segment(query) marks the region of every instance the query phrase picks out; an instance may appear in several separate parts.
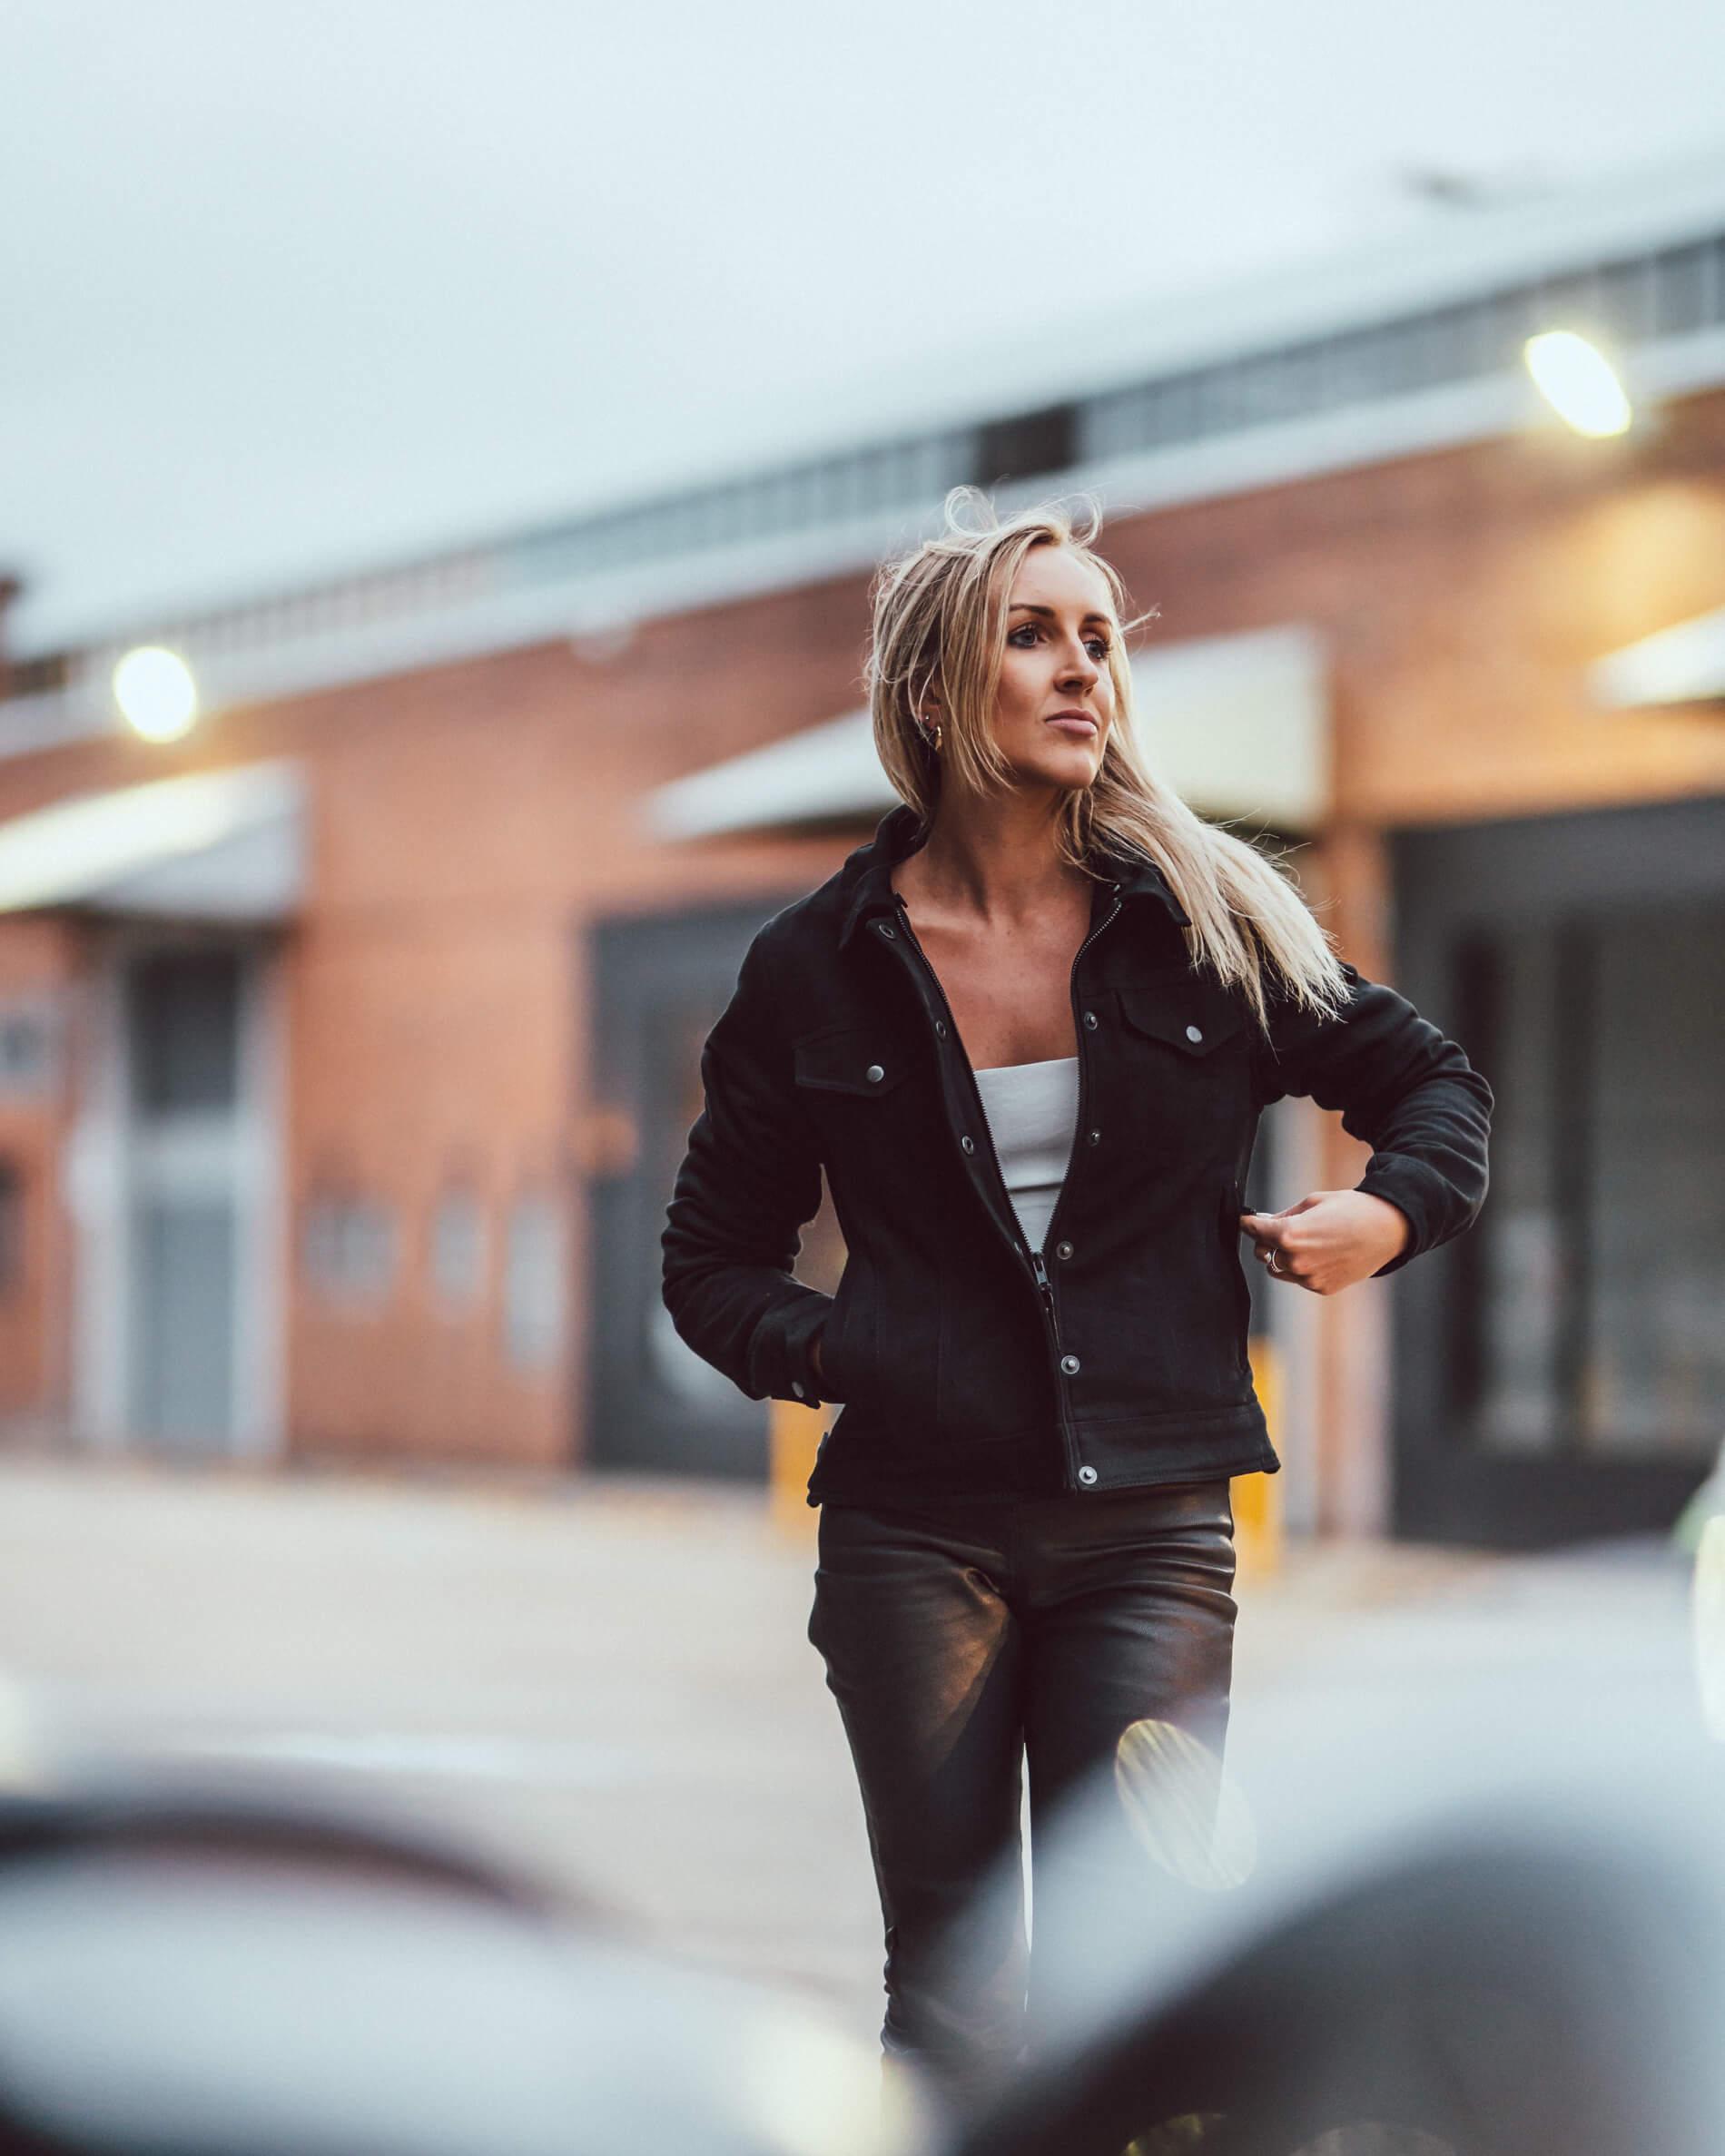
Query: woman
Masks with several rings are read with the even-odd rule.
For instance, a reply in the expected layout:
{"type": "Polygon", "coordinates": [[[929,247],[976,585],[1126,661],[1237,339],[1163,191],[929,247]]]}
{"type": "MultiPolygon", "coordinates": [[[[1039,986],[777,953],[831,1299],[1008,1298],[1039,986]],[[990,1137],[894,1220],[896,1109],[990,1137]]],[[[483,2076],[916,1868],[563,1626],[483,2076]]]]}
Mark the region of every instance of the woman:
{"type": "Polygon", "coordinates": [[[751,1395],[842,1403],[810,1484],[823,1514],[812,1638],[824,1656],[858,1770],[887,1930],[887,2053],[915,2060],[960,2097],[981,2092],[1021,2048],[1027,1964],[1021,1910],[975,1890],[1018,1841],[1020,1758],[1029,1760],[1032,1836],[1139,1720],[1170,1721],[1218,1753],[1226,1727],[1234,1610],[1228,1477],[1277,1467],[1250,1384],[1241,1230],[1276,1278],[1324,1295],[1395,1267],[1464,1229],[1484,1198],[1489,1091],[1461,1054],[1399,998],[1339,963],[1290,884],[1246,844],[1203,823],[1150,775],[1133,740],[1119,581],[1060,512],[1040,511],[1000,523],[955,497],[945,531],[882,576],[870,672],[876,745],[903,803],[831,881],[761,930],[704,1058],[705,1099],[668,1214],[664,1294],[681,1336],[751,1395]],[[1311,1094],[1375,1149],[1356,1190],[1316,1192],[1276,1216],[1243,1213],[1243,1185],[1260,1110],[1286,1093],[1311,1094]],[[817,1210],[824,1168],[848,1256],[835,1299],[793,1278],[799,1229],[817,1210]]]}

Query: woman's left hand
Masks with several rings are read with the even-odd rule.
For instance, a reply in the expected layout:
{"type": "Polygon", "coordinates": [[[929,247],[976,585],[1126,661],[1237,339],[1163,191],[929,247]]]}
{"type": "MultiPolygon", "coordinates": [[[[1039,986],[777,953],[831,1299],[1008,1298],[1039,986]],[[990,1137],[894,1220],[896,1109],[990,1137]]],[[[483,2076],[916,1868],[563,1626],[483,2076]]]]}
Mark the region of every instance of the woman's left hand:
{"type": "Polygon", "coordinates": [[[1256,1255],[1274,1277],[1321,1295],[1331,1295],[1373,1275],[1401,1253],[1408,1239],[1409,1225],[1402,1211],[1387,1201],[1355,1189],[1313,1193],[1279,1214],[1242,1214],[1240,1226],[1256,1245],[1256,1255]]]}

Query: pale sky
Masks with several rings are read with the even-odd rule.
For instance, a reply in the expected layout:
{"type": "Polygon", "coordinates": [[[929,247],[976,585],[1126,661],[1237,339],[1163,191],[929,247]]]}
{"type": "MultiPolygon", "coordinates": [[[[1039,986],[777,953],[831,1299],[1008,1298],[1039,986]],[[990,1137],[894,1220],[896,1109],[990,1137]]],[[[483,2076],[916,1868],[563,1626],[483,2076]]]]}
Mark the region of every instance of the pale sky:
{"type": "Polygon", "coordinates": [[[1085,330],[1111,312],[1349,247],[1436,215],[1397,186],[1411,167],[1524,186],[1725,151],[1725,8],[1716,0],[660,0],[597,9],[576,0],[10,0],[0,25],[0,561],[29,580],[13,639],[24,650],[146,622],[150,614],[375,563],[837,438],[956,389],[967,350],[1085,330]]]}

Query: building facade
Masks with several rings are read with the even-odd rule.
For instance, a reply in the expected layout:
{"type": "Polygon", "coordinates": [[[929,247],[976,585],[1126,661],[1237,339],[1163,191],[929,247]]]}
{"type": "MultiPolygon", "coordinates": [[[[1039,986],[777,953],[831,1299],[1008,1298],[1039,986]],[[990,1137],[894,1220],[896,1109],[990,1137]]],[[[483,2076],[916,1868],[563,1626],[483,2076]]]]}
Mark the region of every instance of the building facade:
{"type": "MultiPolygon", "coordinates": [[[[695,1095],[697,1050],[758,922],[830,871],[872,821],[882,783],[855,726],[872,564],[921,526],[949,483],[994,483],[1007,500],[1093,487],[1109,507],[1104,546],[1153,619],[1134,658],[1151,751],[1197,805],[1285,843],[1345,952],[1460,1033],[1501,1094],[1497,1183],[1480,1231],[1457,1249],[1328,1304],[1286,1291],[1262,1299],[1295,1525],[1516,1542],[1661,1524],[1725,1439],[1725,1066],[1718,1047],[1725,926],[1725,172],[1527,212],[1405,262],[1346,270],[1174,325],[1100,384],[1026,383],[1024,406],[457,556],[14,663],[0,705],[0,1414],[20,1441],[246,1457],[764,1472],[764,1411],[733,1395],[670,1334],[656,1301],[656,1229],[695,1095]],[[1537,415],[1519,343],[1550,325],[1580,327],[1615,348],[1642,416],[1619,438],[1585,441],[1537,415]],[[177,742],[143,741],[116,717],[106,684],[121,649],[171,645],[197,674],[207,714],[177,742]]],[[[1352,1179],[1359,1151],[1326,1117],[1296,1106],[1273,1117],[1257,1175],[1264,1201],[1352,1179]]],[[[823,1218],[803,1263],[829,1281],[843,1258],[823,1218]]]]}

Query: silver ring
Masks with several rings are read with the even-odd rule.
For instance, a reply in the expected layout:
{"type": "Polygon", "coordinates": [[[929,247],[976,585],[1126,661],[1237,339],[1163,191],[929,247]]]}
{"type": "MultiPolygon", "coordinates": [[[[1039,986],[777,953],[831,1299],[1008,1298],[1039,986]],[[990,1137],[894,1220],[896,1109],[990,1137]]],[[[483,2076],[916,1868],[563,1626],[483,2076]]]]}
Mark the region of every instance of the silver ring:
{"type": "Polygon", "coordinates": [[[1281,1253],[1278,1249],[1272,1252],[1268,1264],[1268,1270],[1274,1276],[1285,1278],[1288,1276],[1283,1272],[1281,1263],[1281,1253]]]}

